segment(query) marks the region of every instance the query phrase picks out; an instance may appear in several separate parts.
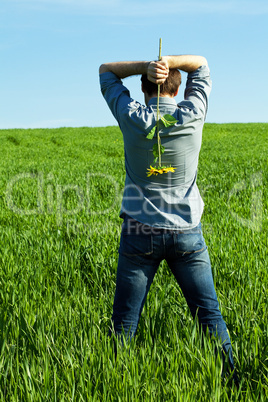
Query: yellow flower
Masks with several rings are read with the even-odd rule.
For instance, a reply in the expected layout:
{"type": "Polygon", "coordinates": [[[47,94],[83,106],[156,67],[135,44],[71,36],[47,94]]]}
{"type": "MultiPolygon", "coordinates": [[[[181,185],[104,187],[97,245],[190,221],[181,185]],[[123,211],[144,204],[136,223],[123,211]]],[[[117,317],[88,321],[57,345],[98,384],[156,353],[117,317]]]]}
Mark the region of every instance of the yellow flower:
{"type": "Polygon", "coordinates": [[[151,166],[151,164],[149,169],[148,167],[147,177],[150,177],[152,175],[156,175],[170,172],[174,172],[176,168],[172,167],[159,167],[157,168],[151,166]]]}
{"type": "Polygon", "coordinates": [[[176,168],[172,167],[166,167],[164,168],[163,169],[164,173],[173,172],[174,172],[176,168]]]}
{"type": "Polygon", "coordinates": [[[147,177],[150,177],[152,175],[158,175],[158,173],[157,169],[153,167],[150,165],[150,170],[148,167],[147,177]]]}

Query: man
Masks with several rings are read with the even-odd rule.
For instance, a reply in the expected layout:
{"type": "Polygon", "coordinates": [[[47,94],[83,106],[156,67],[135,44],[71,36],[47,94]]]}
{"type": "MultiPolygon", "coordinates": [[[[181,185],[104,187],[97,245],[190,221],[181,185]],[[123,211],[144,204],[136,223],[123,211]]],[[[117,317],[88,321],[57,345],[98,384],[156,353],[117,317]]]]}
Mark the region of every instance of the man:
{"type": "Polygon", "coordinates": [[[165,259],[183,292],[193,317],[197,316],[201,327],[221,340],[224,356],[228,355],[230,366],[234,370],[231,344],[225,323],[219,310],[219,306],[214,286],[208,252],[202,233],[200,221],[203,210],[203,203],[196,184],[198,160],[211,85],[210,74],[206,59],[202,56],[186,55],[162,57],[161,61],[143,62],[117,62],[100,65],[100,83],[102,93],[124,136],[126,179],[120,216],[124,219],[120,242],[116,289],[112,317],[115,334],[125,333],[129,338],[135,335],[144,303],[155,274],[161,261],[165,259]],[[147,177],[148,168],[154,164],[153,146],[157,141],[156,137],[152,140],[145,138],[156,124],[157,114],[157,84],[161,84],[159,104],[161,117],[168,113],[177,120],[176,124],[169,127],[162,126],[160,131],[161,143],[166,149],[162,157],[162,165],[175,167],[175,171],[147,177]],[[130,93],[120,80],[133,75],[142,75],[142,85],[146,106],[142,105],[130,97],[130,93]],[[181,81],[179,69],[188,73],[188,77],[183,101],[177,104],[174,98],[177,94],[181,81]]]}

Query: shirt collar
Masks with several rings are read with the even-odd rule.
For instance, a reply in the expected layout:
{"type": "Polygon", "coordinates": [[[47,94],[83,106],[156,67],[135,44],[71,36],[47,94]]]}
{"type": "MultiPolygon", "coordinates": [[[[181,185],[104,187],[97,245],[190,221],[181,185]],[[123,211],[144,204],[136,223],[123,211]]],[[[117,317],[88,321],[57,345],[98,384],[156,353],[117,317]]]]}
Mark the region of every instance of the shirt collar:
{"type": "MultiPolygon", "coordinates": [[[[160,97],[159,100],[159,104],[166,105],[177,105],[177,103],[175,99],[174,98],[166,97],[160,97]]],[[[155,105],[157,105],[157,97],[154,97],[150,99],[148,103],[148,106],[155,105]]]]}

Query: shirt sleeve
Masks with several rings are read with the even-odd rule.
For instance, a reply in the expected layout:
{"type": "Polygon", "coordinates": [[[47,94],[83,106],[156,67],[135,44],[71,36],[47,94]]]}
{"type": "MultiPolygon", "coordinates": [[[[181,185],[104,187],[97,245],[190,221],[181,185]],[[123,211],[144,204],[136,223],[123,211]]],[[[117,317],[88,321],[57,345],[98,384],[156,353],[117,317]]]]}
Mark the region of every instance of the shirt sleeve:
{"type": "Polygon", "coordinates": [[[210,71],[208,66],[201,66],[196,70],[188,74],[184,96],[184,100],[179,104],[182,106],[188,107],[192,109],[196,109],[197,112],[202,113],[205,117],[207,112],[208,104],[208,98],[211,91],[212,83],[210,76],[210,71]]]}
{"type": "Polygon", "coordinates": [[[121,115],[120,111],[127,107],[131,101],[130,94],[129,90],[124,86],[120,78],[117,77],[113,72],[108,72],[100,74],[100,81],[101,91],[113,115],[120,125],[120,115],[121,115]]]}

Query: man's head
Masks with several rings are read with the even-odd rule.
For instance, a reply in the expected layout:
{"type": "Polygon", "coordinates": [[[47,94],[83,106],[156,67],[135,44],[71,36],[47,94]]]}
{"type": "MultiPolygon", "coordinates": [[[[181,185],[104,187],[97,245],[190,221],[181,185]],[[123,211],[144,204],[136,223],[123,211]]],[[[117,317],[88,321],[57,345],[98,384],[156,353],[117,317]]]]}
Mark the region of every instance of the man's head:
{"type": "MultiPolygon", "coordinates": [[[[162,85],[160,85],[160,96],[164,96],[173,97],[177,95],[179,87],[181,83],[181,74],[179,70],[175,69],[171,69],[170,68],[168,77],[162,85]]],[[[158,85],[148,80],[147,75],[143,74],[141,78],[142,86],[142,90],[145,94],[146,95],[147,94],[149,98],[156,96],[157,96],[158,89],[158,85]]]]}

